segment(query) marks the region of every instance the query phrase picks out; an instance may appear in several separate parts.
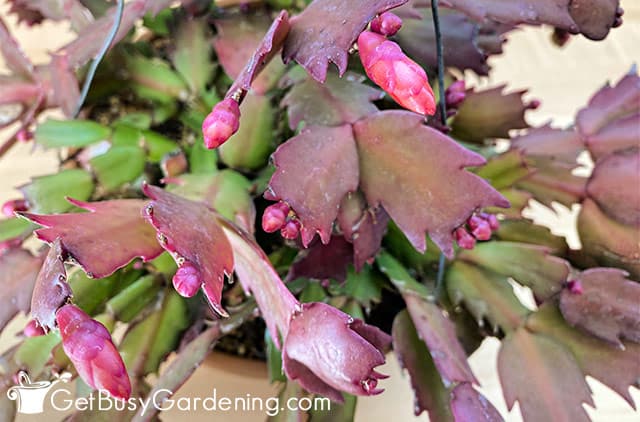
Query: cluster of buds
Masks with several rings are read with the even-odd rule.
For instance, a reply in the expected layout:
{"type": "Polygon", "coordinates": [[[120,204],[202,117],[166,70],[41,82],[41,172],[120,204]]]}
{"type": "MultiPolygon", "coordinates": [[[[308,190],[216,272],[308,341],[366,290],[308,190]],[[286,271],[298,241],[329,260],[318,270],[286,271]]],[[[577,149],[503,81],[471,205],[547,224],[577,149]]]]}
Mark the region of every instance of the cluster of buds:
{"type": "Polygon", "coordinates": [[[436,112],[435,98],[424,69],[408,57],[404,53],[398,44],[387,39],[386,36],[393,35],[400,29],[402,22],[400,18],[390,13],[384,13],[373,20],[371,24],[371,31],[363,31],[358,38],[357,42],[361,61],[368,77],[385,91],[399,104],[407,109],[423,115],[432,115],[436,112]]]}
{"type": "Polygon", "coordinates": [[[56,319],[60,332],[64,351],[74,365],[80,377],[90,386],[95,389],[108,391],[114,398],[126,400],[131,396],[131,384],[123,361],[113,342],[109,332],[104,325],[92,318],[75,305],[67,304],[56,311],[56,319]]]}
{"type": "Polygon", "coordinates": [[[472,249],[475,247],[476,241],[483,241],[490,240],[493,232],[499,229],[500,225],[496,216],[492,214],[484,213],[473,214],[467,221],[465,226],[458,227],[454,232],[454,237],[459,247],[465,249],[472,249]]]}
{"type": "Polygon", "coordinates": [[[272,205],[271,205],[265,209],[262,219],[262,227],[265,232],[272,233],[279,230],[282,237],[289,240],[293,240],[298,237],[301,227],[301,223],[289,206],[281,201],[272,205]]]}
{"type": "Polygon", "coordinates": [[[205,144],[208,149],[213,149],[218,147],[228,140],[234,134],[238,131],[240,123],[240,110],[238,101],[230,97],[224,99],[214,106],[211,112],[204,120],[202,124],[202,131],[205,144]]]}
{"type": "Polygon", "coordinates": [[[6,202],[2,205],[2,214],[8,217],[13,217],[15,214],[15,212],[19,212],[28,211],[28,205],[25,199],[14,199],[6,202]]]}

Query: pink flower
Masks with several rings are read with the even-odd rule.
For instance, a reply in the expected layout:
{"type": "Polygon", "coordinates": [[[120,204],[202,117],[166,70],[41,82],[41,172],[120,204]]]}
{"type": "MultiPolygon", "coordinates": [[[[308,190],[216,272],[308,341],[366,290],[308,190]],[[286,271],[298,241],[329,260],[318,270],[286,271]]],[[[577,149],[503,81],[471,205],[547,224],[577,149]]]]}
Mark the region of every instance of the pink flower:
{"type": "Polygon", "coordinates": [[[384,351],[390,346],[391,337],[375,327],[353,318],[328,304],[320,303],[306,303],[301,305],[302,310],[292,316],[283,349],[283,368],[288,378],[298,381],[302,387],[311,392],[323,395],[335,401],[343,402],[341,391],[357,395],[372,395],[380,393],[384,390],[376,388],[378,380],[386,377],[373,369],[385,362],[384,351]]]}
{"type": "Polygon", "coordinates": [[[131,384],[122,359],[112,340],[109,332],[101,323],[92,319],[78,307],[69,303],[57,310],[56,320],[60,330],[63,348],[65,352],[74,365],[80,377],[93,388],[108,391],[113,397],[126,400],[130,397],[131,389],[131,384]]]}
{"type": "Polygon", "coordinates": [[[398,44],[387,39],[383,36],[369,31],[363,31],[358,38],[358,46],[362,63],[369,78],[383,89],[398,103],[409,110],[422,114],[433,115],[436,110],[435,98],[424,69],[404,54],[398,44]]]}
{"type": "Polygon", "coordinates": [[[371,31],[385,36],[393,36],[399,31],[402,26],[402,19],[396,15],[390,12],[385,12],[375,18],[371,22],[371,31]]]}
{"type": "Polygon", "coordinates": [[[217,148],[229,139],[232,135],[236,133],[239,128],[240,120],[240,111],[238,102],[230,98],[226,98],[215,106],[203,122],[202,126],[202,130],[206,147],[210,149],[217,148]]]}

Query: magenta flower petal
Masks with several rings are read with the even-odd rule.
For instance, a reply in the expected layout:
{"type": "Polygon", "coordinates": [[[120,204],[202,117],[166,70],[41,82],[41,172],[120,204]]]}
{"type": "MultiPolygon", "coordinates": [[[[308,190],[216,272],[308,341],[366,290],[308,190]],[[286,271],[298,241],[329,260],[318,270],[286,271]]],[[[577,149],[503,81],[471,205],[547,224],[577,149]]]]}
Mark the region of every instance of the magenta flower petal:
{"type": "Polygon", "coordinates": [[[96,389],[108,391],[115,398],[126,400],[131,396],[131,384],[122,359],[112,340],[108,331],[101,323],[92,319],[77,306],[69,304],[60,308],[56,314],[56,318],[62,339],[63,349],[74,365],[79,375],[87,384],[96,389]]]}
{"type": "Polygon", "coordinates": [[[325,395],[333,400],[340,401],[338,390],[357,395],[370,395],[382,393],[383,389],[376,389],[377,381],[385,376],[378,373],[373,369],[385,362],[383,353],[390,343],[392,338],[380,330],[357,320],[329,305],[322,303],[304,303],[302,307],[302,311],[294,315],[291,319],[283,350],[283,364],[286,375],[291,379],[297,380],[302,386],[311,392],[325,395]]]}

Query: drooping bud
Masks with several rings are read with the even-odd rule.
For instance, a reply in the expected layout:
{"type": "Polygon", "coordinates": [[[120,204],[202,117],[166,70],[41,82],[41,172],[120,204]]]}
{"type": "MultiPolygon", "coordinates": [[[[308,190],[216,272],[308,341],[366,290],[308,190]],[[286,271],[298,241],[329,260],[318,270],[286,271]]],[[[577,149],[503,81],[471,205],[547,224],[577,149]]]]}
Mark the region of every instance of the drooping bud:
{"type": "Polygon", "coordinates": [[[403,23],[401,18],[393,13],[389,12],[386,12],[379,15],[371,21],[370,29],[374,32],[386,36],[392,36],[396,34],[401,28],[403,23]]]}
{"type": "Polygon", "coordinates": [[[126,400],[131,396],[131,384],[122,359],[112,340],[111,336],[105,326],[92,318],[75,305],[67,304],[58,309],[56,316],[56,320],[59,327],[64,351],[74,365],[80,377],[90,386],[95,389],[108,391],[115,398],[126,400]]]}
{"type": "Polygon", "coordinates": [[[27,337],[34,337],[41,336],[45,334],[44,329],[39,325],[35,319],[31,319],[25,326],[23,330],[23,334],[27,337]]]}
{"type": "Polygon", "coordinates": [[[470,250],[474,248],[476,243],[476,239],[472,235],[468,233],[466,229],[462,227],[460,227],[454,231],[454,236],[457,243],[460,248],[466,249],[470,250]]]}
{"type": "Polygon", "coordinates": [[[369,78],[387,92],[394,100],[407,109],[420,114],[433,115],[436,110],[435,98],[425,71],[416,63],[404,54],[398,44],[387,39],[383,36],[369,31],[363,31],[358,38],[358,45],[361,61],[369,78]]]}
{"type": "Polygon", "coordinates": [[[445,94],[446,103],[447,109],[456,108],[465,100],[466,96],[466,85],[464,80],[459,80],[454,82],[446,89],[445,94]]]}
{"type": "Polygon", "coordinates": [[[485,240],[490,240],[492,232],[489,222],[479,216],[473,215],[468,219],[467,224],[471,230],[471,234],[478,240],[484,241],[485,240]]]}
{"type": "Polygon", "coordinates": [[[272,233],[283,228],[286,223],[286,220],[290,210],[289,206],[283,202],[278,202],[278,203],[271,205],[265,209],[262,219],[262,227],[264,231],[268,233],[272,233]]]}
{"type": "Polygon", "coordinates": [[[27,211],[28,207],[27,202],[23,199],[14,199],[6,202],[2,205],[2,212],[5,216],[9,217],[13,217],[15,212],[27,211]]]}
{"type": "Polygon", "coordinates": [[[172,279],[173,285],[178,294],[184,297],[192,297],[196,294],[202,283],[199,270],[189,261],[185,261],[177,270],[172,279]]]}
{"type": "Polygon", "coordinates": [[[239,128],[240,122],[240,111],[238,102],[231,98],[226,98],[217,104],[203,122],[202,126],[202,130],[206,147],[210,149],[217,148],[229,139],[232,135],[236,133],[239,128]]]}
{"type": "Polygon", "coordinates": [[[292,240],[297,238],[301,228],[301,224],[299,220],[295,218],[291,218],[286,222],[284,226],[281,230],[281,236],[286,239],[292,240]]]}

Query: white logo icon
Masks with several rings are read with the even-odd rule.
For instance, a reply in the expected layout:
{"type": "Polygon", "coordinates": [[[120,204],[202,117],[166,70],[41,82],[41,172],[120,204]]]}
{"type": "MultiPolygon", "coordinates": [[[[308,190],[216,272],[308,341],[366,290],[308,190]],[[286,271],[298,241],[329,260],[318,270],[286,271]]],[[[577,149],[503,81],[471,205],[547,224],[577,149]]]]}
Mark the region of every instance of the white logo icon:
{"type": "Polygon", "coordinates": [[[43,405],[46,396],[53,386],[59,382],[66,382],[71,376],[67,373],[62,375],[53,381],[40,381],[32,383],[27,373],[21,370],[18,375],[18,381],[19,385],[9,388],[7,394],[8,398],[13,401],[18,400],[18,413],[27,414],[35,414],[44,413],[43,405]]]}

